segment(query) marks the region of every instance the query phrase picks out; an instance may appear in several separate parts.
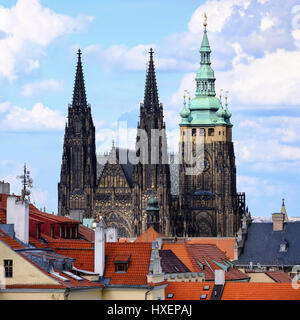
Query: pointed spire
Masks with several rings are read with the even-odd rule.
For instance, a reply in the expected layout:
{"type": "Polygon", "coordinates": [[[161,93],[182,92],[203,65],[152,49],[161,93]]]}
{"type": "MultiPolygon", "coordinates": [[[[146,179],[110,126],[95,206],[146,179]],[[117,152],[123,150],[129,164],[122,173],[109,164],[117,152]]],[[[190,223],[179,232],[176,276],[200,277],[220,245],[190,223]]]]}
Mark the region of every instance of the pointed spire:
{"type": "Polygon", "coordinates": [[[145,90],[144,105],[146,109],[148,112],[152,112],[157,108],[159,107],[159,100],[157,87],[155,70],[153,58],[153,49],[151,48],[149,54],[150,52],[150,59],[148,67],[146,82],[145,90]]]}
{"type": "Polygon", "coordinates": [[[76,74],[75,82],[74,86],[73,97],[72,107],[75,108],[83,108],[87,106],[86,93],[85,88],[84,77],[83,73],[81,57],[82,53],[80,49],[79,49],[77,55],[78,53],[78,58],[76,74]]]}
{"type": "Polygon", "coordinates": [[[200,68],[197,73],[196,79],[197,87],[196,92],[196,96],[215,96],[215,77],[213,69],[211,67],[211,62],[210,58],[211,50],[208,39],[206,27],[207,25],[207,17],[205,13],[204,31],[203,38],[201,45],[200,51],[201,57],[200,68]]]}
{"type": "Polygon", "coordinates": [[[282,203],[281,212],[284,216],[284,222],[289,222],[288,215],[287,217],[287,212],[285,206],[285,199],[282,199],[282,203]]]}

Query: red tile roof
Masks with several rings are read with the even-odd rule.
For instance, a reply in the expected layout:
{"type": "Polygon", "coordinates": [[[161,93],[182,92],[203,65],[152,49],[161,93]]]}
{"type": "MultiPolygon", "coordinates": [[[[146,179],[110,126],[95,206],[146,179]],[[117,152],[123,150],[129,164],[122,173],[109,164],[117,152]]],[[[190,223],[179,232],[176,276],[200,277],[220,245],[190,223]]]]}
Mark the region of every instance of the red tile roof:
{"type": "Polygon", "coordinates": [[[94,242],[95,240],[95,231],[85,226],[81,225],[79,227],[79,233],[81,237],[89,241],[94,242]]]}
{"type": "Polygon", "coordinates": [[[106,243],[106,249],[105,247],[106,254],[105,277],[111,278],[110,284],[131,285],[143,285],[147,284],[147,274],[149,273],[149,269],[151,252],[151,243],[106,243]],[[130,255],[131,259],[129,263],[127,273],[115,273],[115,265],[114,261],[115,257],[120,255],[130,255]]]}
{"type": "Polygon", "coordinates": [[[265,272],[268,276],[276,282],[281,283],[290,283],[292,280],[288,274],[283,271],[267,271],[269,272],[265,272]]]}
{"type": "Polygon", "coordinates": [[[135,242],[150,242],[154,241],[159,237],[164,237],[166,236],[159,233],[158,233],[152,226],[148,229],[135,240],[135,242]]]}
{"type": "Polygon", "coordinates": [[[236,240],[237,239],[229,237],[231,238],[189,238],[189,240],[186,239],[186,244],[213,244],[217,246],[220,250],[224,252],[227,257],[232,260],[234,260],[234,248],[233,248],[236,241],[236,240]]]}
{"type": "Polygon", "coordinates": [[[168,286],[165,289],[165,299],[168,300],[200,300],[201,295],[205,294],[207,295],[205,300],[210,300],[210,299],[214,285],[214,283],[210,282],[168,282],[168,286]],[[173,298],[168,298],[169,293],[170,294],[174,294],[173,298]],[[208,290],[204,290],[205,285],[206,286],[210,286],[208,290]]]}
{"type": "MultiPolygon", "coordinates": [[[[167,244],[167,243],[162,246],[162,250],[172,250],[179,259],[193,272],[203,272],[205,275],[205,280],[210,281],[214,280],[214,270],[219,269],[223,269],[217,264],[220,263],[224,266],[226,261],[228,265],[229,258],[215,245],[211,244],[167,244]],[[199,261],[204,267],[204,271],[201,267],[198,262],[199,261]]],[[[241,280],[246,279],[249,277],[237,269],[233,268],[230,266],[225,274],[225,280],[241,280]]]]}
{"type": "Polygon", "coordinates": [[[226,282],[225,285],[222,296],[221,300],[300,300],[300,289],[293,289],[292,284],[282,283],[258,283],[250,282],[252,283],[236,282],[226,282]]]}
{"type": "Polygon", "coordinates": [[[196,272],[195,268],[194,267],[190,256],[187,250],[187,248],[185,244],[170,243],[166,243],[162,245],[162,250],[172,250],[174,253],[182,262],[191,272],[196,272]]]}
{"type": "Polygon", "coordinates": [[[14,250],[17,249],[21,249],[25,248],[18,242],[10,237],[5,233],[1,230],[0,231],[0,241],[2,241],[7,244],[10,248],[14,250]]]}

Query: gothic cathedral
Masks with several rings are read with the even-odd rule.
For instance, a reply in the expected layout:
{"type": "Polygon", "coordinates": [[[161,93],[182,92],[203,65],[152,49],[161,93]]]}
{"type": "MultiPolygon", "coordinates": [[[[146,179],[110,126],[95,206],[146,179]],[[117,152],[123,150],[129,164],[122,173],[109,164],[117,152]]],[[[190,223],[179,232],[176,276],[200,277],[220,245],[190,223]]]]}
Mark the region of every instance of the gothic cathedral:
{"type": "Polygon", "coordinates": [[[169,236],[189,236],[224,237],[235,236],[240,227],[242,215],[246,214],[244,193],[236,193],[236,169],[232,133],[231,114],[228,109],[227,97],[223,106],[222,99],[217,99],[215,91],[215,78],[210,59],[211,52],[205,23],[205,29],[200,51],[201,57],[200,68],[197,73],[195,98],[185,101],[181,114],[179,152],[179,163],[174,163],[174,158],[168,154],[166,130],[163,113],[163,105],[159,100],[152,48],[146,78],[144,101],[140,106],[140,119],[138,126],[135,150],[122,149],[113,145],[109,154],[96,157],[95,130],[91,114],[91,106],[87,103],[80,49],[79,51],[72,105],[68,109],[68,121],[65,132],[60,181],[58,185],[58,205],[59,215],[67,215],[75,219],[103,217],[107,226],[116,226],[120,237],[134,237],[140,235],[151,225],[160,233],[169,236]]]}

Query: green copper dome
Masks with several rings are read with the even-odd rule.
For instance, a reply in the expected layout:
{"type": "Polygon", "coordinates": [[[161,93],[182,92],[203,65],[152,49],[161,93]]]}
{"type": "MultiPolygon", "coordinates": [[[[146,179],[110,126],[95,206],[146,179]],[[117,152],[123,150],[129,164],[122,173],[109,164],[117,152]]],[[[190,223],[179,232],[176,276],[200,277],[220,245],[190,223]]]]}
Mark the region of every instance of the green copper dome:
{"type": "Polygon", "coordinates": [[[159,211],[159,207],[157,199],[153,196],[148,200],[148,208],[147,206],[146,211],[159,211]]]}
{"type": "Polygon", "coordinates": [[[186,102],[184,100],[184,107],[180,114],[180,116],[184,119],[189,117],[190,112],[187,108],[186,106],[186,102]]]}

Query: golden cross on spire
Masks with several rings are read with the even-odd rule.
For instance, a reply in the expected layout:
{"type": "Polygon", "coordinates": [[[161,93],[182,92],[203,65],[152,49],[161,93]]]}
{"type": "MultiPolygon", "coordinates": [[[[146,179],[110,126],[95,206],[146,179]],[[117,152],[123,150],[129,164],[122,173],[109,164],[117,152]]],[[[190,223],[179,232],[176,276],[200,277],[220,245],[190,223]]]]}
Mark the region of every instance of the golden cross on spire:
{"type": "Polygon", "coordinates": [[[204,24],[203,24],[205,28],[206,31],[207,23],[207,15],[205,11],[204,14],[204,24]]]}

